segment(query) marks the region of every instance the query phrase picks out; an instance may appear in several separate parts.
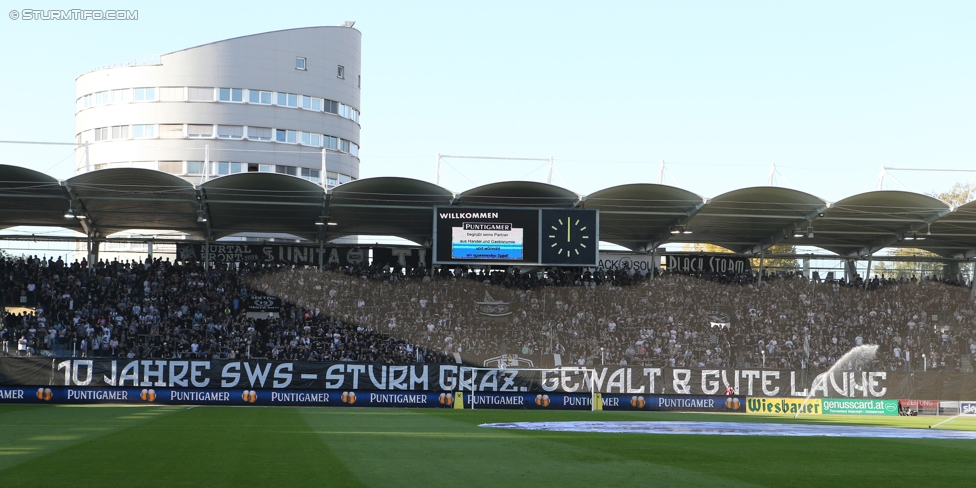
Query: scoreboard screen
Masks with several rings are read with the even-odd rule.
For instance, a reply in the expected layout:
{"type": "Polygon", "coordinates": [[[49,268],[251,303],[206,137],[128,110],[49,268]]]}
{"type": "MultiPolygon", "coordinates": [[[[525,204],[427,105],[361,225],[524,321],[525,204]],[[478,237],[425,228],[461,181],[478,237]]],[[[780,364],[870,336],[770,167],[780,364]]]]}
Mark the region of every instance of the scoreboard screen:
{"type": "Polygon", "coordinates": [[[434,216],[434,235],[433,244],[434,264],[564,265],[583,266],[595,266],[598,262],[598,214],[596,210],[565,209],[458,207],[435,207],[434,216]]]}
{"type": "Polygon", "coordinates": [[[537,263],[539,251],[538,242],[539,214],[538,210],[495,208],[440,207],[435,209],[435,230],[434,249],[435,263],[486,263],[509,264],[537,263]]]}

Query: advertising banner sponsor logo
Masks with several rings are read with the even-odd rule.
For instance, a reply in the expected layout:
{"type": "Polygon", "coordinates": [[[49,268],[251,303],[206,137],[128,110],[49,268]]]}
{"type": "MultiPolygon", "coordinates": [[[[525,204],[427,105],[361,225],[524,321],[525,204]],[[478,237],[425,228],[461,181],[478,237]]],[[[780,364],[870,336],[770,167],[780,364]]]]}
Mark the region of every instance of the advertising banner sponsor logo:
{"type": "Polygon", "coordinates": [[[959,404],[959,413],[962,415],[976,415],[976,402],[966,401],[960,401],[959,404]]]}
{"type": "Polygon", "coordinates": [[[822,414],[822,409],[821,399],[812,398],[808,400],[792,398],[764,398],[750,397],[746,399],[746,412],[758,414],[782,414],[786,415],[807,414],[822,414]]]}
{"type": "Polygon", "coordinates": [[[941,403],[937,400],[926,400],[904,399],[897,400],[901,403],[903,408],[909,408],[913,410],[918,410],[922,409],[927,410],[937,410],[941,403]]]}
{"type": "MultiPolygon", "coordinates": [[[[34,389],[22,388],[0,388],[0,403],[107,404],[210,405],[265,406],[379,407],[454,408],[455,399],[453,392],[388,392],[372,390],[312,390],[155,388],[94,388],[53,386],[34,389]]],[[[744,412],[746,408],[746,397],[658,395],[632,395],[609,394],[600,396],[603,410],[631,411],[744,412]]],[[[510,409],[586,410],[592,410],[592,393],[563,394],[559,393],[477,393],[463,392],[465,408],[510,409]]]]}
{"type": "Polygon", "coordinates": [[[822,399],[822,413],[827,414],[844,414],[867,415],[898,415],[898,400],[892,400],[850,399],[822,399]]]}
{"type": "MultiPolygon", "coordinates": [[[[28,400],[30,397],[26,390],[21,388],[0,388],[0,402],[11,401],[9,402],[28,400]]],[[[42,389],[38,395],[38,399],[42,398],[44,394],[42,389]]]]}
{"type": "Polygon", "coordinates": [[[697,411],[720,412],[745,412],[745,397],[735,396],[722,397],[718,396],[680,396],[676,395],[662,396],[658,395],[650,396],[640,396],[631,396],[629,402],[622,405],[624,410],[628,404],[632,409],[654,411],[687,411],[692,412],[697,411]]]}

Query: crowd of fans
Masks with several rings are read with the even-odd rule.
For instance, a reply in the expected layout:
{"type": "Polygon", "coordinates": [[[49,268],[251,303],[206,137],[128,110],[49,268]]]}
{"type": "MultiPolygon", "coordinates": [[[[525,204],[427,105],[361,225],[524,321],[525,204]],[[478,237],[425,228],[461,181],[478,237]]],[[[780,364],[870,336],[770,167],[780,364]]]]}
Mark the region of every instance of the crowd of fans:
{"type": "Polygon", "coordinates": [[[6,315],[0,337],[4,353],[22,355],[51,351],[57,355],[121,358],[260,358],[399,363],[445,360],[441,355],[382,335],[353,323],[302,310],[285,301],[276,317],[248,317],[246,306],[250,297],[247,281],[250,273],[272,271],[264,268],[217,266],[208,271],[199,265],[184,266],[157,259],[144,262],[98,262],[91,270],[85,261],[66,264],[61,261],[33,259],[0,261],[1,292],[7,305],[36,304],[36,311],[6,315]]]}
{"type": "Polygon", "coordinates": [[[851,348],[864,344],[879,344],[875,369],[961,371],[976,354],[976,321],[969,289],[931,280],[872,280],[865,291],[859,281],[822,282],[791,275],[758,277],[753,273],[693,276],[673,274],[643,275],[626,270],[593,272],[564,268],[524,273],[516,268],[492,271],[468,269],[402,270],[380,265],[327,269],[219,265],[208,270],[197,264],[180,264],[158,259],[139,262],[68,263],[35,258],[0,261],[1,292],[6,304],[36,303],[36,313],[7,314],[0,337],[7,355],[41,354],[133,358],[263,358],[297,360],[402,363],[463,361],[481,364],[485,359],[510,354],[525,356],[557,355],[561,365],[641,365],[664,367],[827,369],[851,348]],[[246,311],[255,293],[281,297],[281,308],[276,317],[246,311]]]}

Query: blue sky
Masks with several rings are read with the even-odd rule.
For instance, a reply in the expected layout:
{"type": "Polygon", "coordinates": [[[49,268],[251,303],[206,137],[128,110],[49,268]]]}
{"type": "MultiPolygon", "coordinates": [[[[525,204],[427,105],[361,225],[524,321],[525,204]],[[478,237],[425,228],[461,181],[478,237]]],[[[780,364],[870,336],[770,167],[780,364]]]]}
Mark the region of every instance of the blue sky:
{"type": "MultiPolygon", "coordinates": [[[[361,176],[400,175],[433,181],[436,154],[556,158],[556,183],[583,194],[618,184],[656,181],[660,159],[667,160],[668,182],[710,198],[733,189],[764,184],[773,161],[782,175],[776,182],[832,200],[874,189],[881,166],[976,169],[976,28],[976,2],[443,2],[157,2],[141,5],[128,2],[14,0],[6,9],[137,8],[137,21],[46,21],[0,20],[3,106],[0,127],[1,140],[73,141],[74,137],[74,78],[89,69],[241,35],[352,20],[363,33],[361,176]]],[[[498,180],[546,178],[545,164],[454,160],[444,167],[441,183],[456,192],[498,180]]],[[[72,175],[70,148],[0,146],[0,160],[66,178],[72,175]]],[[[953,183],[974,181],[973,173],[893,172],[908,189],[919,192],[948,189],[953,183]]],[[[890,179],[887,189],[905,189],[890,179]]]]}

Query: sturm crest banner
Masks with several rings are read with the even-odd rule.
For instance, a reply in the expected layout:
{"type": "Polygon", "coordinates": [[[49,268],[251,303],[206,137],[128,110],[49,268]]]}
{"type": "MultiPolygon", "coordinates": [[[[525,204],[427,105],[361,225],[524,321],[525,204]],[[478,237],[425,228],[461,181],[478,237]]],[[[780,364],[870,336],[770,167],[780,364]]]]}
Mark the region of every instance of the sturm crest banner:
{"type": "Polygon", "coordinates": [[[585,393],[594,389],[605,394],[697,396],[720,395],[731,385],[738,395],[760,398],[852,398],[875,399],[922,398],[945,400],[972,400],[976,389],[976,375],[964,373],[913,373],[878,371],[848,371],[817,375],[800,371],[744,369],[691,369],[630,366],[598,367],[593,372],[570,369],[539,371],[476,368],[453,364],[425,364],[393,365],[288,361],[258,361],[171,359],[87,359],[21,358],[0,358],[0,386],[131,388],[174,388],[280,390],[341,390],[407,392],[447,391],[548,394],[553,393],[585,393]]]}

